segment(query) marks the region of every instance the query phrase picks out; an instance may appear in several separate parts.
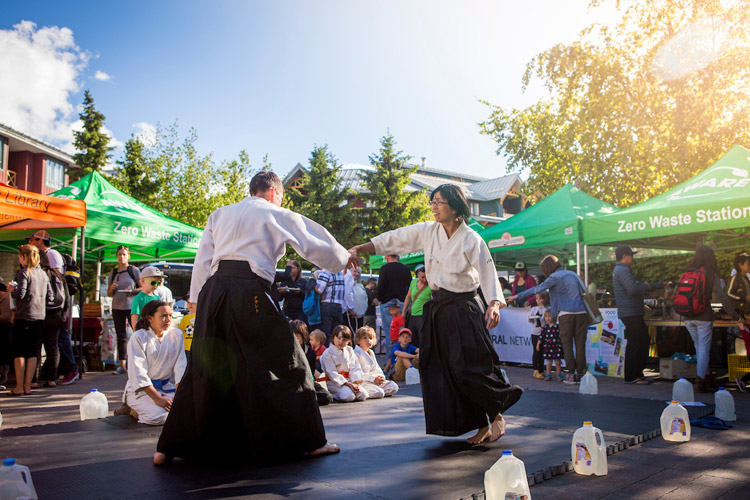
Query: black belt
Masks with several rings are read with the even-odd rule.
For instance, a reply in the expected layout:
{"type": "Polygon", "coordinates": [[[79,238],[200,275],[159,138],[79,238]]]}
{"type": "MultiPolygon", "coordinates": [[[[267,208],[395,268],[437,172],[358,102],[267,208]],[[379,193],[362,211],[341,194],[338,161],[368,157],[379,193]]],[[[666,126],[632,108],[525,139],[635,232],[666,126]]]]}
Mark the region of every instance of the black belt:
{"type": "Polygon", "coordinates": [[[261,277],[252,271],[250,265],[247,261],[223,260],[219,262],[217,274],[228,275],[236,277],[249,278],[257,281],[266,292],[270,291],[271,287],[271,282],[261,277]]]}

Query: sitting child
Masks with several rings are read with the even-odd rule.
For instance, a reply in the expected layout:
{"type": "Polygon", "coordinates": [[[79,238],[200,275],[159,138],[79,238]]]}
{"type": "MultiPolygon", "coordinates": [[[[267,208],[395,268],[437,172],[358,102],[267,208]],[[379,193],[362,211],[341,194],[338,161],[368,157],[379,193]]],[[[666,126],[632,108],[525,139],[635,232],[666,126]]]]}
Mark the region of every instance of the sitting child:
{"type": "Polygon", "coordinates": [[[393,347],[391,356],[388,363],[394,366],[393,380],[398,381],[405,381],[405,374],[407,369],[411,367],[419,368],[419,349],[410,344],[412,337],[411,331],[407,328],[403,327],[400,331],[398,337],[398,343],[393,347]]]}
{"type": "Polygon", "coordinates": [[[316,358],[315,369],[319,372],[323,372],[321,365],[320,360],[323,353],[325,352],[326,348],[325,344],[326,340],[326,334],[321,330],[317,329],[312,331],[309,335],[309,342],[311,347],[315,354],[316,358]]]}
{"type": "Polygon", "coordinates": [[[333,329],[331,337],[331,344],[321,356],[321,365],[328,378],[327,386],[334,399],[341,402],[362,401],[367,400],[367,394],[360,385],[363,380],[363,374],[353,350],[349,345],[352,337],[350,329],[344,325],[338,325],[333,329]]]}
{"type": "Polygon", "coordinates": [[[171,326],[172,307],[160,300],[148,302],[142,309],[136,330],[128,343],[128,380],[125,387],[124,402],[131,410],[131,415],[141,423],[151,425],[163,425],[167,418],[176,388],[184,374],[187,363],[184,346],[184,337],[179,329],[171,326]]]}
{"type": "Polygon", "coordinates": [[[358,344],[354,350],[363,373],[363,382],[362,386],[366,392],[368,398],[376,399],[394,395],[398,392],[398,386],[395,382],[386,380],[384,373],[378,364],[374,353],[372,347],[377,341],[375,331],[370,327],[365,326],[358,329],[355,334],[355,342],[358,344]]]}
{"type": "Polygon", "coordinates": [[[290,323],[293,332],[306,357],[312,374],[314,387],[319,406],[329,405],[332,401],[332,396],[325,388],[316,381],[319,373],[316,369],[316,357],[315,353],[307,343],[309,338],[307,326],[304,321],[298,320],[291,320],[290,323]]]}

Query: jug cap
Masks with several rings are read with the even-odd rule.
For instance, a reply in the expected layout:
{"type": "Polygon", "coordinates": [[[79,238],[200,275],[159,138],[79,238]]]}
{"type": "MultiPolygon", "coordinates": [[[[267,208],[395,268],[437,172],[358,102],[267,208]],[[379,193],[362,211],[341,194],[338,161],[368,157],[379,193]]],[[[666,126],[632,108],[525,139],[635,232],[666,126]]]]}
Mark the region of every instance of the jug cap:
{"type": "Polygon", "coordinates": [[[593,426],[592,421],[584,421],[583,424],[585,426],[593,426]]]}
{"type": "Polygon", "coordinates": [[[512,456],[512,450],[503,450],[502,453],[503,456],[512,456]]]}
{"type": "Polygon", "coordinates": [[[98,389],[94,388],[93,389],[92,387],[91,392],[98,392],[98,389]]]}
{"type": "Polygon", "coordinates": [[[591,371],[587,370],[586,373],[587,374],[591,374],[591,371]]]}
{"type": "Polygon", "coordinates": [[[723,387],[719,387],[719,391],[722,391],[726,389],[723,387]]]}
{"type": "Polygon", "coordinates": [[[11,466],[15,465],[16,461],[14,458],[7,458],[3,460],[3,466],[11,466]]]}
{"type": "Polygon", "coordinates": [[[686,380],[686,379],[683,375],[682,377],[681,375],[680,380],[686,380]]]}
{"type": "Polygon", "coordinates": [[[672,400],[671,403],[674,404],[679,404],[679,401],[677,400],[672,400]]]}

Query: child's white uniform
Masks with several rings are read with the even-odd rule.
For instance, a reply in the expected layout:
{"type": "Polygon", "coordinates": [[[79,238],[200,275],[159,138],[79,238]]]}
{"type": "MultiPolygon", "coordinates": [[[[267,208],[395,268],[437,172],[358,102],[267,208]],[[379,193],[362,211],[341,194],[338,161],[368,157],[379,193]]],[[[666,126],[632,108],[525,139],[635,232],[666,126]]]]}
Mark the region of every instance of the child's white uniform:
{"type": "Polygon", "coordinates": [[[363,381],[363,373],[352,348],[349,345],[340,350],[332,343],[321,356],[320,360],[322,369],[328,377],[327,388],[336,401],[349,402],[356,400],[363,401],[367,399],[367,392],[363,389],[356,395],[348,386],[344,385],[347,381],[359,384],[363,381]],[[344,376],[348,372],[348,377],[344,376]]]}
{"type": "Polygon", "coordinates": [[[157,406],[142,388],[159,384],[157,381],[171,380],[163,386],[163,390],[157,390],[162,397],[174,398],[174,392],[166,392],[174,389],[183,377],[187,363],[184,348],[184,336],[178,328],[170,327],[159,340],[151,329],[141,329],[133,333],[128,343],[128,380],[125,387],[124,402],[138,413],[140,423],[152,425],[163,425],[169,413],[164,408],[157,406]]]}
{"type": "Polygon", "coordinates": [[[385,376],[377,362],[373,352],[370,348],[367,352],[359,346],[356,346],[354,351],[363,373],[363,386],[369,398],[375,399],[396,394],[398,390],[398,386],[395,382],[386,380],[379,386],[373,382],[377,376],[385,376]]]}

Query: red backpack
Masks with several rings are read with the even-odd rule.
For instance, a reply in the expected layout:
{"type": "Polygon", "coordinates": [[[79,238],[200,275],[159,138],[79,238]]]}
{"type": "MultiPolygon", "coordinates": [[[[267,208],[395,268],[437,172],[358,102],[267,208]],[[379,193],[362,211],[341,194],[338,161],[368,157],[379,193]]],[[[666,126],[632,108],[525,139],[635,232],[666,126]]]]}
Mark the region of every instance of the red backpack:
{"type": "Polygon", "coordinates": [[[683,316],[690,317],[698,316],[704,313],[707,309],[706,275],[703,267],[698,269],[687,269],[682,275],[676,286],[673,309],[677,313],[683,316]]]}

